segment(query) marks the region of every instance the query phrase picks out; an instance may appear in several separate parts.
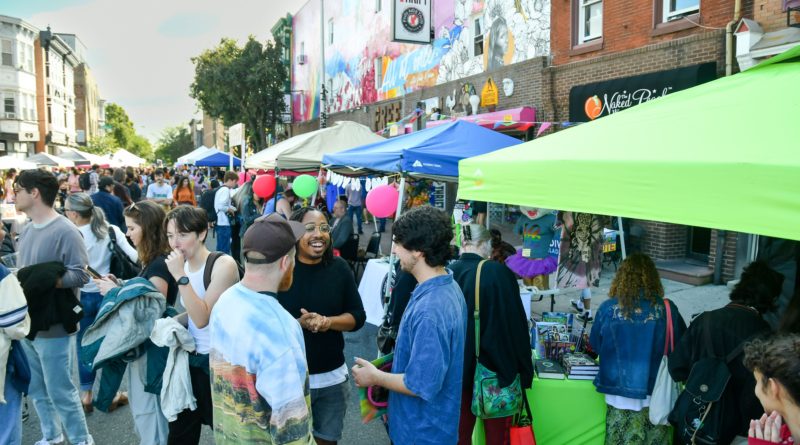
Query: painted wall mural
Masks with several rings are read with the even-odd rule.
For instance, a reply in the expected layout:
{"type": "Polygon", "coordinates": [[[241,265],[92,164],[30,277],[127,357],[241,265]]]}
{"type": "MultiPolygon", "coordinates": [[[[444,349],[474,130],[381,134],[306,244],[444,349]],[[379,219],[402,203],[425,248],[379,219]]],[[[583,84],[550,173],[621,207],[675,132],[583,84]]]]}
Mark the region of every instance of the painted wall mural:
{"type": "Polygon", "coordinates": [[[391,6],[389,0],[383,0],[382,11],[375,12],[376,0],[324,0],[324,28],[320,34],[320,0],[311,0],[294,16],[293,31],[293,116],[296,122],[313,119],[319,116],[318,104],[321,79],[321,39],[324,34],[326,83],[329,113],[347,110],[479,73],[549,53],[549,22],[550,0],[439,0],[434,2],[433,21],[435,39],[431,45],[415,45],[390,42],[391,6]],[[306,61],[301,67],[296,56],[305,51],[306,61]]]}

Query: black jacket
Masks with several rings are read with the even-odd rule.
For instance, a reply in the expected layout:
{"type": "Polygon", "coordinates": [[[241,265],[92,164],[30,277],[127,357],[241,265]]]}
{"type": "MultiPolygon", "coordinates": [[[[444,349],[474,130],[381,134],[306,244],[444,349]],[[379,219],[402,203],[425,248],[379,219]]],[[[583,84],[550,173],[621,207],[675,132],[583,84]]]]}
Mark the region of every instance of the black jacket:
{"type": "MultiPolygon", "coordinates": [[[[532,354],[529,340],[528,317],[523,308],[516,277],[505,265],[494,261],[488,261],[484,264],[481,274],[480,305],[480,363],[497,374],[502,388],[512,383],[515,376],[519,374],[523,388],[530,388],[533,377],[533,369],[532,354]]],[[[466,253],[450,265],[455,280],[461,288],[466,301],[468,315],[464,359],[464,388],[472,387],[475,368],[475,326],[474,322],[476,274],[479,263],[483,258],[476,254],[466,253]]]]}
{"type": "MultiPolygon", "coordinates": [[[[703,313],[691,322],[687,331],[682,337],[669,357],[669,371],[675,381],[683,382],[687,380],[692,367],[698,361],[705,358],[716,358],[723,359],[746,340],[770,332],[770,327],[754,309],[732,304],[719,309],[703,313]],[[706,335],[711,336],[707,341],[706,335]]],[[[752,373],[745,368],[742,362],[742,353],[728,364],[732,376],[721,399],[725,412],[723,416],[727,425],[721,430],[726,432],[720,443],[729,443],[736,435],[747,436],[750,420],[759,418],[765,411],[754,393],[756,383],[752,373]]]]}
{"type": "Polygon", "coordinates": [[[83,316],[83,309],[78,299],[72,289],[55,288],[56,282],[67,272],[62,262],[47,262],[26,267],[19,270],[17,276],[25,294],[31,321],[31,327],[27,338],[33,340],[39,331],[46,331],[53,325],[62,324],[67,333],[71,334],[78,331],[78,323],[83,316]]]}

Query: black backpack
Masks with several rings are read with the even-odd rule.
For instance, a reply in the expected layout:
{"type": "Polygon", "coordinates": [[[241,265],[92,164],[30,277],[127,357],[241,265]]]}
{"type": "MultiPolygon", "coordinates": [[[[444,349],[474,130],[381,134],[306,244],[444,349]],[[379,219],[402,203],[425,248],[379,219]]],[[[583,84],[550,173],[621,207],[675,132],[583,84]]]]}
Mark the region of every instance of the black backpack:
{"type": "Polygon", "coordinates": [[[140,274],[141,269],[139,265],[131,260],[121,249],[117,244],[116,238],[116,234],[113,227],[109,226],[108,233],[110,238],[109,249],[111,251],[110,272],[112,274],[117,278],[126,280],[136,277],[140,274]]]}
{"type": "MultiPolygon", "coordinates": [[[[701,359],[693,365],[686,383],[684,390],[679,396],[669,416],[669,421],[675,428],[677,434],[685,444],[698,445],[715,445],[730,442],[730,437],[726,440],[721,436],[729,436],[732,428],[736,429],[736,425],[729,425],[728,412],[737,407],[727,406],[723,395],[731,377],[731,373],[728,364],[741,355],[745,340],[723,359],[717,358],[709,358],[701,359]]],[[[709,349],[713,351],[710,334],[710,328],[707,322],[705,329],[705,340],[709,349]]]]}
{"type": "Polygon", "coordinates": [[[208,221],[209,223],[213,223],[217,221],[217,212],[215,211],[214,204],[215,196],[219,188],[212,190],[207,190],[202,193],[200,200],[200,207],[206,210],[208,221]]]}
{"type": "Polygon", "coordinates": [[[79,177],[79,184],[80,188],[84,191],[89,191],[91,188],[90,172],[83,172],[79,177]]]}
{"type": "MultiPolygon", "coordinates": [[[[213,266],[217,259],[227,254],[221,252],[211,252],[207,258],[206,264],[204,272],[203,281],[204,288],[207,289],[210,284],[213,266]]],[[[238,270],[240,281],[244,275],[244,271],[240,264],[237,261],[236,263],[238,270]]]]}

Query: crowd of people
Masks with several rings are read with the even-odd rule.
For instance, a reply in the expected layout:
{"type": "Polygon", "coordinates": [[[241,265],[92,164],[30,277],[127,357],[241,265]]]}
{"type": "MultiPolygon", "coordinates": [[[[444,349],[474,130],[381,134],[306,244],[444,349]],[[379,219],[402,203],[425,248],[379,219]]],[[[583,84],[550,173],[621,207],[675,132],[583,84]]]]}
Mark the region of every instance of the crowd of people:
{"type": "MultiPolygon", "coordinates": [[[[470,444],[477,416],[473,403],[475,369],[488,369],[496,375],[499,387],[531,388],[534,372],[528,322],[515,273],[503,263],[515,250],[479,223],[459,225],[455,236],[450,214],[427,205],[405,211],[392,225],[393,251],[399,262],[389,285],[391,297],[378,345],[382,353],[393,353],[391,369],[380,368],[360,356],[348,370],[343,333],[361,329],[366,318],[353,269],[337,252],[362,229],[362,195],[351,191],[329,204],[324,195],[307,205],[288,187],[278,187],[272,199],[262,199],[253,192],[253,178],[229,171],[145,169],[104,169],[94,166],[86,171],[70,170],[8,172],[2,198],[29,219],[12,246],[18,256],[14,270],[0,264],[0,372],[0,436],[0,444],[21,444],[24,394],[37,411],[43,438],[35,444],[94,444],[85,415],[96,410],[108,412],[128,403],[141,444],[198,444],[203,424],[213,428],[216,443],[334,444],[341,440],[352,385],[388,391],[386,428],[393,444],[470,444]],[[217,238],[214,252],[207,247],[207,236],[217,238]],[[72,369],[78,366],[79,382],[72,381],[72,369]],[[124,373],[127,391],[120,390],[124,373]]],[[[587,293],[578,309],[592,323],[589,345],[601,358],[595,385],[606,401],[606,444],[663,444],[681,440],[682,432],[648,422],[650,402],[668,331],[674,341],[669,356],[669,372],[674,381],[685,382],[700,361],[725,358],[731,374],[722,396],[721,434],[716,443],[791,443],[800,433],[800,303],[791,305],[776,336],[762,317],[779,295],[784,277],[759,261],[746,268],[727,306],[698,316],[688,327],[673,303],[665,299],[663,286],[651,258],[639,253],[628,256],[616,273],[607,299],[591,318],[587,293]]],[[[507,444],[513,414],[483,419],[486,444],[507,444]]]]}

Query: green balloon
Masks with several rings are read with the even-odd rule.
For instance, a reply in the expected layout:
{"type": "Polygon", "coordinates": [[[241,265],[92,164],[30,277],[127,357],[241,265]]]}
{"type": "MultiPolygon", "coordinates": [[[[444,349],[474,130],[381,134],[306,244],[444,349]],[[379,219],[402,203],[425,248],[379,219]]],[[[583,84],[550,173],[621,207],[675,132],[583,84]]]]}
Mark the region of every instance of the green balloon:
{"type": "Polygon", "coordinates": [[[317,190],[318,184],[317,180],[315,177],[308,175],[299,175],[294,181],[292,185],[292,189],[297,196],[303,198],[308,198],[314,195],[317,190]]]}

